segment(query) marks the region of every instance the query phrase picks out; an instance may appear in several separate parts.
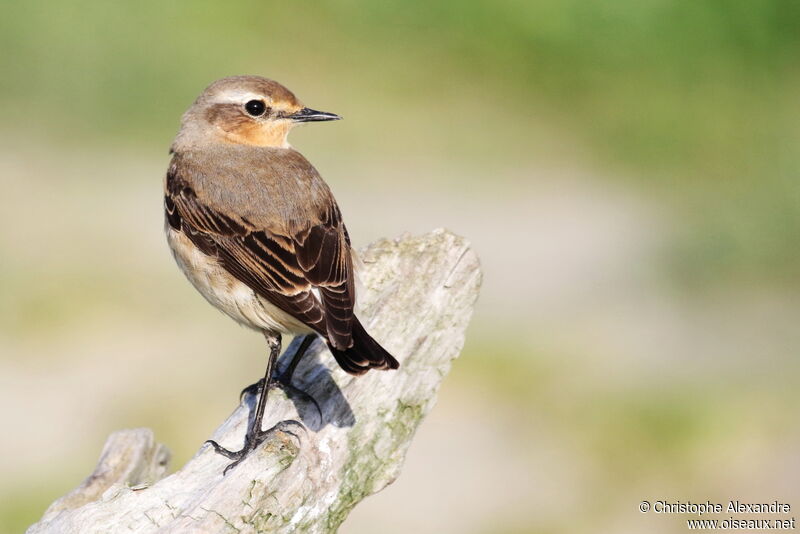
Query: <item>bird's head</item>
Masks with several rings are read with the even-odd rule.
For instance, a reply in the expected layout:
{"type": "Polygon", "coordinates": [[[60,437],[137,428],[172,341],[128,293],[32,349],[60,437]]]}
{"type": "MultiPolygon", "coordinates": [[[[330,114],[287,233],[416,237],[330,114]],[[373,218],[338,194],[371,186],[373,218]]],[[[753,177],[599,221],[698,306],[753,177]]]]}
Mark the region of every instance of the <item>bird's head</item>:
{"type": "Polygon", "coordinates": [[[307,108],[287,88],[272,80],[256,76],[235,76],[221,79],[211,84],[197,99],[183,116],[180,131],[172,147],[187,146],[221,142],[255,146],[288,147],[287,136],[292,127],[300,123],[308,122],[338,120],[340,116],[307,108]]]}

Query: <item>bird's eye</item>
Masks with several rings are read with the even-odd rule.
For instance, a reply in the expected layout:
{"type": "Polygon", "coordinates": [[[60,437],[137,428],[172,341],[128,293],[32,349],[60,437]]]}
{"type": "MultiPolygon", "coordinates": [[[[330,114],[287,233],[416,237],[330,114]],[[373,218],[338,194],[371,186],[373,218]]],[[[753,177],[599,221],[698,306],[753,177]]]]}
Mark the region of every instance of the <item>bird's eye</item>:
{"type": "Polygon", "coordinates": [[[266,106],[264,102],[260,100],[252,100],[245,103],[245,108],[248,114],[252,116],[256,117],[260,116],[264,114],[266,110],[266,106]]]}

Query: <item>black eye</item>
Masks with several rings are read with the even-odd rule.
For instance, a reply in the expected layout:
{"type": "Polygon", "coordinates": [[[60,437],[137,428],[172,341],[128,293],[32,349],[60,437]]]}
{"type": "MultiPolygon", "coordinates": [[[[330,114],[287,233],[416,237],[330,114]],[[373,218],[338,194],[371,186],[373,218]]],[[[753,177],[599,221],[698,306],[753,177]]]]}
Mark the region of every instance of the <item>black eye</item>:
{"type": "Polygon", "coordinates": [[[266,110],[266,106],[263,101],[257,100],[252,100],[245,103],[245,108],[248,114],[252,116],[260,116],[264,114],[266,110]]]}

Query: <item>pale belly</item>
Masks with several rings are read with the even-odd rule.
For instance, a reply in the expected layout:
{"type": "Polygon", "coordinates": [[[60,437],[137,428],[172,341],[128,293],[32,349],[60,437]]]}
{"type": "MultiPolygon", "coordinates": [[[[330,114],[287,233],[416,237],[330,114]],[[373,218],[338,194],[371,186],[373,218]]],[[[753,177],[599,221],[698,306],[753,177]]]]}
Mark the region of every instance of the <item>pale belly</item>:
{"type": "Polygon", "coordinates": [[[293,334],[309,333],[313,331],[293,317],[256,295],[254,291],[231,275],[213,259],[202,252],[183,234],[166,225],[167,240],[178,265],[192,284],[210,303],[240,324],[257,330],[293,334]]]}

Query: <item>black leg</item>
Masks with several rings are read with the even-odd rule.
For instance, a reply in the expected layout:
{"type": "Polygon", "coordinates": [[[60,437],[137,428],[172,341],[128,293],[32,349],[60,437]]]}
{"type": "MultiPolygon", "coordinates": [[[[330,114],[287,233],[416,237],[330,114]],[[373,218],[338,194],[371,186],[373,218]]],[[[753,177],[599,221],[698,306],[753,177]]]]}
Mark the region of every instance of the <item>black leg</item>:
{"type": "Polygon", "coordinates": [[[271,379],[272,373],[274,369],[276,361],[281,349],[281,334],[269,334],[266,336],[270,352],[268,363],[264,378],[264,383],[266,387],[262,387],[260,396],[257,404],[255,417],[252,428],[247,437],[250,438],[258,434],[261,430],[263,416],[269,391],[268,385],[271,379]]]}
{"type": "Polygon", "coordinates": [[[317,336],[316,334],[307,334],[302,340],[299,346],[285,370],[276,379],[275,385],[282,388],[290,398],[292,394],[296,394],[306,401],[314,405],[318,413],[322,416],[321,408],[316,400],[308,393],[293,385],[291,382],[293,375],[299,363],[306,352],[317,336]]]}
{"type": "Polygon", "coordinates": [[[249,422],[244,445],[240,451],[231,451],[220,446],[217,442],[210,440],[206,442],[212,445],[216,452],[234,461],[225,468],[224,474],[237,465],[246,457],[248,453],[260,445],[269,433],[279,425],[266,431],[261,430],[262,422],[269,390],[264,384],[269,384],[276,360],[281,348],[281,334],[266,334],[270,352],[268,363],[264,378],[261,382],[261,394],[257,404],[254,418],[249,422]]]}
{"type": "MultiPolygon", "coordinates": [[[[287,388],[300,393],[314,401],[308,394],[291,385],[291,381],[294,373],[299,363],[306,352],[317,336],[316,334],[307,334],[304,337],[286,369],[278,376],[276,385],[285,389],[287,388]]],[[[264,383],[264,379],[260,379],[259,381],[244,388],[240,393],[240,399],[247,395],[254,395],[259,393],[264,383]]]]}
{"type": "Polygon", "coordinates": [[[298,365],[305,353],[316,338],[317,334],[306,334],[297,350],[293,356],[291,361],[279,378],[279,380],[285,384],[290,384],[293,375],[298,365]]]}

